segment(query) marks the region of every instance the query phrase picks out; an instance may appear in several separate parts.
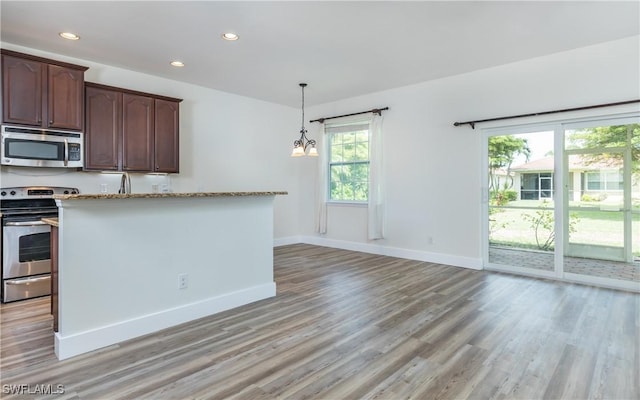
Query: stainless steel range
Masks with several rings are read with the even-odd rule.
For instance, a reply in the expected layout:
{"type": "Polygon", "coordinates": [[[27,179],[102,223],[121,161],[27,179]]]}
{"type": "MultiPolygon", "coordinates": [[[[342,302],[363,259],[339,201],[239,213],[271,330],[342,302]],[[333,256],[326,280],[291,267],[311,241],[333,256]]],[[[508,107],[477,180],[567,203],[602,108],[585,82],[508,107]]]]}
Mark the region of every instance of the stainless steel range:
{"type": "Polygon", "coordinates": [[[47,295],[51,293],[50,225],[41,222],[42,218],[58,216],[58,210],[52,195],[57,194],[78,194],[78,188],[60,187],[9,187],[0,189],[0,208],[2,224],[2,279],[1,296],[2,302],[9,302],[47,295]]]}

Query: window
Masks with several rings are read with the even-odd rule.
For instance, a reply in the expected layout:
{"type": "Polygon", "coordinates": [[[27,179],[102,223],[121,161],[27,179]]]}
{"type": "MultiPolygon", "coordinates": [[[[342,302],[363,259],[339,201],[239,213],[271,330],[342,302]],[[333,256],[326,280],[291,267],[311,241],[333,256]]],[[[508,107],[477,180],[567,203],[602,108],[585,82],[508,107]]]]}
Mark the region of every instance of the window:
{"type": "Polygon", "coordinates": [[[599,190],[614,191],[623,190],[623,179],[621,171],[600,171],[596,172],[586,172],[587,190],[599,190]]]}
{"type": "Polygon", "coordinates": [[[527,174],[522,174],[521,181],[521,200],[536,200],[553,197],[553,173],[529,173],[527,174]]]}
{"type": "Polygon", "coordinates": [[[362,202],[368,202],[369,168],[369,123],[358,123],[346,125],[327,125],[325,129],[329,142],[329,201],[362,202]]]}
{"type": "Polygon", "coordinates": [[[587,185],[587,189],[590,190],[601,190],[602,188],[601,182],[600,179],[600,173],[598,172],[588,172],[586,173],[587,185]]]}

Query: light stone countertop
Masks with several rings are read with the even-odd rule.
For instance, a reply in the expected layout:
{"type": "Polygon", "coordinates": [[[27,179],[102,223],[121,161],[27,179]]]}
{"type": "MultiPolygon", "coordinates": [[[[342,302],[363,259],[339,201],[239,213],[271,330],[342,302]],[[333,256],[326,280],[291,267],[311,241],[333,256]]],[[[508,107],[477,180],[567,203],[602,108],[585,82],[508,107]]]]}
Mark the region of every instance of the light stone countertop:
{"type": "Polygon", "coordinates": [[[172,193],[143,193],[121,194],[80,194],[58,195],[53,196],[54,199],[65,200],[86,200],[109,199],[122,199],[161,198],[186,198],[209,197],[235,197],[258,196],[263,196],[286,195],[289,193],[285,191],[269,191],[265,192],[194,192],[172,193]]]}
{"type": "Polygon", "coordinates": [[[58,227],[59,225],[58,218],[42,218],[41,221],[52,226],[54,226],[58,227]]]}

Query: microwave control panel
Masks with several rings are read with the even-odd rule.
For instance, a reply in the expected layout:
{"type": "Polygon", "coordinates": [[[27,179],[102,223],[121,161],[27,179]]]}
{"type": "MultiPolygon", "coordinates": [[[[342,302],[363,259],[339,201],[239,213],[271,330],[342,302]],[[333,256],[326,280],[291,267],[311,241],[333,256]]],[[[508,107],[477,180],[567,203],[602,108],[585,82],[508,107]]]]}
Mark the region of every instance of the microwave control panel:
{"type": "Polygon", "coordinates": [[[69,157],[69,161],[80,161],[81,159],[81,145],[78,143],[69,143],[68,145],[69,157]]]}

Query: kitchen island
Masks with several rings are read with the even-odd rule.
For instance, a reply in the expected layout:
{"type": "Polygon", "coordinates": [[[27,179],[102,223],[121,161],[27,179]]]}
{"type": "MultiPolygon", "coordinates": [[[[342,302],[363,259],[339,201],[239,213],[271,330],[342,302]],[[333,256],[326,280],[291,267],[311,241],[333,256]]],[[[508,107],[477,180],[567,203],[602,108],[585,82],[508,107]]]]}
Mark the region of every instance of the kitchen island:
{"type": "Polygon", "coordinates": [[[178,193],[74,195],[54,195],[59,208],[58,225],[58,330],[55,334],[55,351],[58,359],[64,359],[269,297],[275,296],[276,288],[273,276],[273,202],[276,195],[286,195],[286,192],[224,192],[198,193],[178,193]]]}

